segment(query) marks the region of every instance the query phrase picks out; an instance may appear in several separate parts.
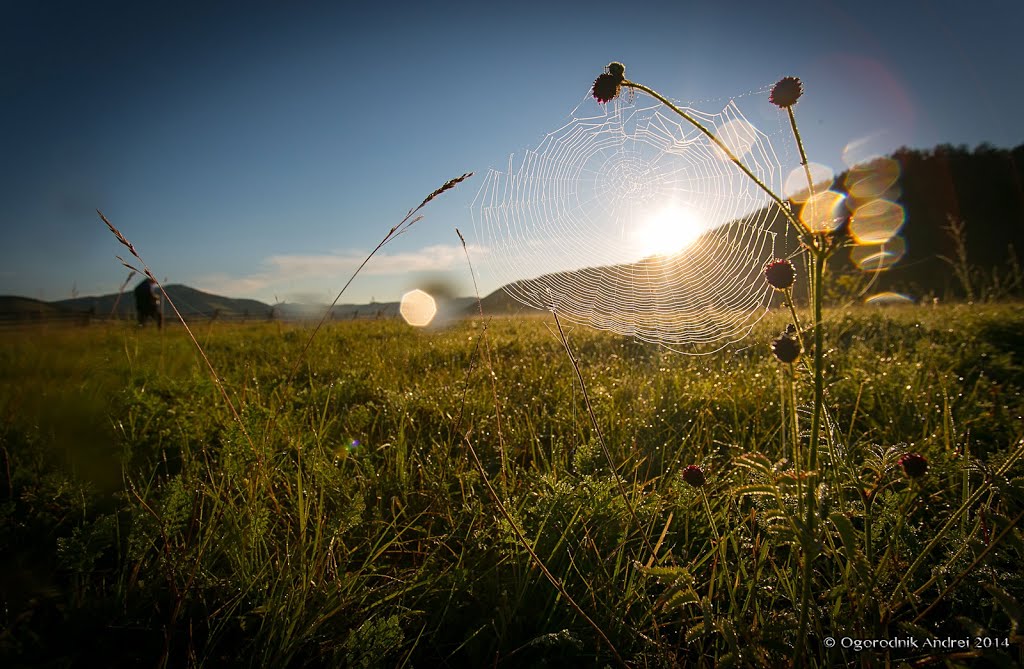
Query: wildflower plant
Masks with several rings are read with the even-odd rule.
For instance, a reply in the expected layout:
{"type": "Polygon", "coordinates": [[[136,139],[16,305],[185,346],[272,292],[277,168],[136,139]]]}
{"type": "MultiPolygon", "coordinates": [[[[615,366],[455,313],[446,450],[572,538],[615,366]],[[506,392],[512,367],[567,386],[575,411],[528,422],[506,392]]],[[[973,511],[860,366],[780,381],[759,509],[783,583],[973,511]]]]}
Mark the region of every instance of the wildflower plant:
{"type": "MultiPolygon", "coordinates": [[[[838,237],[825,228],[811,228],[801,223],[791,206],[750,170],[729,146],[691,115],[653,89],[625,78],[625,68],[619,63],[611,63],[604,74],[595,79],[593,94],[599,102],[608,103],[620,94],[622,89],[637,90],[655,98],[714,142],[728,159],[774,201],[797,235],[810,259],[811,272],[810,283],[812,309],[810,327],[812,335],[811,366],[813,381],[812,419],[805,468],[805,472],[814,473],[818,467],[818,452],[823,428],[824,394],[824,335],[822,325],[823,287],[827,259],[839,246],[838,237]]],[[[806,636],[812,575],[812,564],[816,555],[817,487],[815,478],[809,476],[804,494],[805,524],[802,589],[800,597],[800,637],[806,636]]],[[[809,193],[813,193],[814,186],[793,109],[803,92],[801,81],[794,77],[785,77],[773,87],[769,102],[787,111],[802,163],[807,173],[809,193]]],[[[797,336],[784,334],[772,343],[773,354],[783,363],[795,363],[801,353],[801,335],[798,324],[797,336]]],[[[785,260],[770,263],[765,270],[765,279],[773,288],[789,291],[796,274],[785,260]]]]}
{"type": "MultiPolygon", "coordinates": [[[[709,139],[729,162],[769,197],[798,239],[808,268],[809,314],[802,324],[793,301],[792,289],[798,274],[789,259],[775,259],[763,266],[763,281],[784,296],[793,321],[770,345],[774,357],[787,368],[784,404],[789,404],[790,420],[783,419],[783,453],[787,452],[787,431],[792,441],[793,468],[783,475],[760,462],[754,469],[764,482],[742,488],[743,497],[768,497],[774,501],[760,508],[774,517],[787,519],[793,542],[799,552],[789,597],[798,614],[793,641],[796,665],[803,665],[812,646],[808,640],[813,620],[817,620],[816,561],[831,542],[838,542],[839,553],[859,577],[845,585],[857,598],[871,624],[864,634],[883,634],[892,615],[920,595],[921,588],[912,593],[907,589],[907,582],[952,525],[977,497],[973,494],[929,543],[921,548],[922,553],[901,576],[896,591],[886,599],[879,587],[883,572],[895,557],[893,541],[877,564],[869,564],[864,556],[873,557],[872,515],[881,483],[869,488],[853,483],[859,476],[849,461],[825,402],[825,333],[823,325],[824,282],[829,258],[846,243],[831,202],[814,196],[815,186],[794,110],[805,89],[797,77],[784,77],[773,86],[767,100],[786,113],[807,181],[807,197],[801,206],[780,196],[745,164],[729,144],[689,112],[650,87],[627,78],[625,66],[614,61],[594,80],[592,95],[600,104],[609,104],[624,93],[640,92],[653,98],[709,139]],[[801,430],[797,411],[796,370],[801,365],[810,383],[810,430],[801,430]],[[851,520],[850,488],[859,489],[864,511],[863,540],[851,520]],[[819,452],[823,443],[830,449],[825,468],[819,452]]],[[[898,468],[911,484],[899,505],[897,528],[902,528],[909,509],[918,503],[928,464],[924,456],[909,452],[898,459],[898,468]]],[[[683,470],[682,479],[700,492],[719,549],[714,552],[724,563],[726,554],[708,502],[703,471],[692,464],[683,470]]],[[[1024,455],[1024,440],[1003,466],[1007,468],[1024,455]]],[[[671,573],[663,568],[655,573],[665,577],[671,573]]],[[[821,634],[820,623],[813,626],[821,634]]]]}

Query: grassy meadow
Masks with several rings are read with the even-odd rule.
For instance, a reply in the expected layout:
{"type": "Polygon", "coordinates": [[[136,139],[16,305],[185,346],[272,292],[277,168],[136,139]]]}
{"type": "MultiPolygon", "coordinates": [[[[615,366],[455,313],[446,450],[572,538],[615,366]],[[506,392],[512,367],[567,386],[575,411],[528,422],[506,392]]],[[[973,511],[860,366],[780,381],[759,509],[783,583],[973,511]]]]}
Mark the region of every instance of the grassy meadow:
{"type": "Polygon", "coordinates": [[[310,329],[278,323],[197,325],[195,333],[237,411],[237,420],[181,326],[141,330],[125,324],[1,330],[0,518],[2,623],[0,659],[4,666],[329,667],[752,666],[1013,666],[1022,662],[1024,463],[1024,306],[1006,304],[860,308],[826,313],[826,424],[816,473],[799,467],[809,434],[810,377],[804,364],[783,365],[768,346],[788,321],[780,308],[733,350],[687,357],[624,338],[562,323],[586,385],[586,398],[550,314],[527,318],[470,319],[442,332],[418,331],[396,320],[328,324],[300,359],[310,329]],[[798,639],[802,557],[813,556],[808,637],[798,639]],[[808,531],[801,492],[808,481],[818,486],[817,523],[808,531]],[[909,477],[898,460],[913,451],[929,463],[923,477],[909,477]],[[863,647],[862,640],[912,639],[917,647],[863,647]],[[681,475],[689,464],[701,467],[706,484],[691,486],[681,475]]]}

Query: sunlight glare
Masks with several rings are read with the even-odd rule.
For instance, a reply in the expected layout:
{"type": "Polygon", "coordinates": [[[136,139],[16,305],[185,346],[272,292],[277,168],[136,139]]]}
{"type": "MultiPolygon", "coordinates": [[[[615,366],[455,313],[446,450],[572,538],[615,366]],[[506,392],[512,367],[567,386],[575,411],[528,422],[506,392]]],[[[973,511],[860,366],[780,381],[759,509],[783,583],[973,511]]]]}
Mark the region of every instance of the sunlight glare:
{"type": "Polygon", "coordinates": [[[643,256],[668,256],[684,250],[705,232],[705,226],[698,215],[692,209],[674,204],[670,204],[658,210],[652,215],[636,230],[634,242],[643,256]]]}

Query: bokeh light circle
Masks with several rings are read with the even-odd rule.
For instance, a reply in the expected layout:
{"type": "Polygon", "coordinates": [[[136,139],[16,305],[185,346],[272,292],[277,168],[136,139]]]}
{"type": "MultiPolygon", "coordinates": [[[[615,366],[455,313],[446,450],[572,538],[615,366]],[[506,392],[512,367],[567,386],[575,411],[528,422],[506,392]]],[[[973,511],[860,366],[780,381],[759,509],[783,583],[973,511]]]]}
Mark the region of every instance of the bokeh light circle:
{"type": "Polygon", "coordinates": [[[815,194],[804,203],[800,210],[800,221],[808,230],[815,233],[832,232],[840,226],[845,218],[846,214],[844,194],[833,190],[827,190],[815,194]]]}
{"type": "Polygon", "coordinates": [[[844,181],[847,192],[851,200],[860,203],[880,198],[894,199],[899,194],[891,191],[896,185],[901,172],[900,163],[890,158],[877,158],[869,162],[857,164],[848,171],[844,181]]]}
{"type": "Polygon", "coordinates": [[[806,202],[809,195],[808,191],[807,170],[810,172],[814,192],[821,192],[831,189],[835,182],[835,173],[833,169],[821,163],[809,162],[807,167],[800,166],[791,170],[784,182],[783,193],[784,197],[798,204],[806,202]]]}
{"type": "Polygon", "coordinates": [[[903,238],[897,236],[881,244],[868,244],[851,247],[850,258],[854,265],[863,271],[870,272],[884,271],[889,269],[905,256],[907,249],[906,243],[903,238]]]}
{"type": "Polygon", "coordinates": [[[905,222],[905,212],[902,206],[894,202],[883,199],[875,199],[858,206],[854,211],[851,217],[849,227],[850,233],[857,244],[880,244],[888,241],[899,232],[905,222]]]}
{"type": "Polygon", "coordinates": [[[437,313],[437,306],[433,297],[421,289],[414,289],[404,294],[401,299],[399,311],[404,320],[410,325],[417,327],[425,327],[431,323],[437,313]]]}

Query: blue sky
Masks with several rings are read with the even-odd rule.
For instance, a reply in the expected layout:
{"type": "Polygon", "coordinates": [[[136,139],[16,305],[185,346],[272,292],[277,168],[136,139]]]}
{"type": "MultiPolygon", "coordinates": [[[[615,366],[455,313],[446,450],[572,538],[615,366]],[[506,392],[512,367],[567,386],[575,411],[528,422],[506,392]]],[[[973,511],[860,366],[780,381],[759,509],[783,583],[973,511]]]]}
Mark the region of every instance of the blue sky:
{"type": "MultiPolygon", "coordinates": [[[[796,109],[811,159],[843,170],[843,148],[853,144],[873,153],[940,143],[1014,145],[1023,141],[1019,34],[1024,12],[1019,1],[943,2],[904,1],[731,3],[650,2],[382,3],[232,3],[54,2],[6,2],[0,10],[0,85],[6,102],[0,107],[0,293],[49,299],[114,292],[127,273],[113,257],[123,251],[95,215],[98,207],[133,241],[158,277],[231,296],[294,301],[331,300],[359,261],[406,212],[445,180],[471,170],[478,175],[428,206],[423,220],[385,250],[352,285],[343,302],[391,301],[426,278],[448,278],[463,295],[472,288],[454,228],[464,231],[484,276],[483,294],[497,287],[486,271],[490,250],[475,243],[470,205],[488,169],[507,166],[508,155],[532,148],[565,122],[609,60],[621,60],[629,76],[693,107],[717,112],[731,97],[749,106],[748,118],[771,129],[780,125],[762,92],[782,75],[800,76],[807,92],[796,109]]],[[[777,152],[790,166],[795,158],[783,135],[777,152]]]]}

